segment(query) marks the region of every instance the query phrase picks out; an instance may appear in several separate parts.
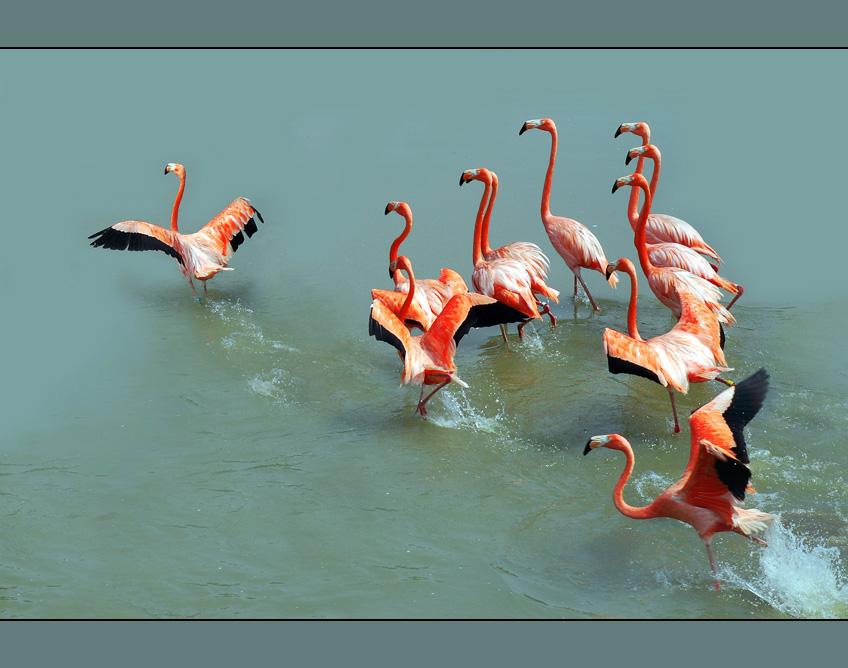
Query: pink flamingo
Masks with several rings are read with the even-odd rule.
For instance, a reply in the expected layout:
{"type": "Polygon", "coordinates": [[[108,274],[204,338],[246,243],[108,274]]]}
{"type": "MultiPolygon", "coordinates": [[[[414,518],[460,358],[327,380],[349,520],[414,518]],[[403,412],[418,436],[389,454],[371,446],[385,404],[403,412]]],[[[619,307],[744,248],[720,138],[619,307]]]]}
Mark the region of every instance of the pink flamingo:
{"type": "MultiPolygon", "coordinates": [[[[650,258],[654,266],[666,266],[679,267],[701,277],[720,288],[735,295],[727,307],[728,311],[744,291],[743,286],[730,282],[719,275],[717,266],[709,262],[692,247],[673,242],[652,243],[649,239],[650,216],[646,225],[646,241],[650,258]]],[[[636,173],[641,173],[639,166],[645,157],[655,161],[650,187],[653,196],[655,192],[661,166],[661,153],[655,145],[650,144],[630,149],[625,164],[629,164],[632,159],[638,157],[636,173]]],[[[638,220],[638,213],[635,200],[631,194],[628,209],[628,216],[634,229],[638,220]]]]}
{"type": "Polygon", "coordinates": [[[204,298],[207,294],[206,281],[220,271],[231,271],[226,262],[243,242],[245,232],[249,238],[257,231],[254,215],[264,224],[262,216],[245,198],[239,197],[218,215],[197,232],[190,234],[181,234],[178,230],[178,211],[185,187],[185,168],[182,164],[169,163],[165,168],[165,174],[173,172],[179,177],[180,185],[172,210],[170,230],[141,221],[130,220],[117,223],[88,237],[95,240],[90,245],[109,249],[138,251],[147,250],[160,250],[175,258],[179,262],[181,271],[187,279],[197,301],[201,302],[192,280],[193,276],[203,282],[204,298]]]}
{"type": "Polygon", "coordinates": [[[523,317],[494,299],[475,293],[468,293],[452,296],[428,330],[422,335],[412,336],[405,325],[407,313],[413,302],[418,283],[414,278],[411,263],[406,256],[401,256],[390,264],[390,271],[406,271],[409,281],[409,289],[399,313],[392,312],[382,300],[373,294],[369,323],[369,334],[381,341],[385,341],[396,348],[404,364],[401,385],[409,383],[423,385],[416,412],[427,418],[426,402],[439,390],[451,381],[465,387],[469,386],[458,377],[454,359],[457,345],[471,327],[481,327],[519,320],[523,317]],[[427,385],[437,386],[425,399],[424,392],[427,385]]]}
{"type": "Polygon", "coordinates": [[[652,197],[648,184],[643,175],[633,174],[616,180],[612,188],[613,193],[620,187],[628,185],[635,189],[640,188],[644,191],[645,199],[636,224],[635,243],[642,269],[648,280],[649,286],[660,301],[670,309],[678,319],[681,314],[680,293],[684,291],[690,293],[703,301],[722,323],[729,324],[735,322],[734,316],[719,302],[721,294],[717,288],[704,279],[678,267],[656,267],[650,262],[645,236],[645,225],[650,213],[652,197]]]}
{"type": "MultiPolygon", "coordinates": [[[[606,275],[607,261],[600,243],[587,227],[573,219],[552,215],[550,211],[550,196],[552,177],[556,159],[558,139],[556,126],[553,120],[546,118],[526,121],[519,132],[519,136],[529,129],[539,129],[549,132],[551,136],[551,151],[543,188],[541,204],[541,215],[543,224],[552,244],[574,275],[574,296],[577,296],[577,285],[579,280],[595,311],[600,311],[581,275],[581,268],[591,269],[606,275]]],[[[618,280],[615,273],[607,276],[608,283],[615,289],[618,280]]]]}
{"type": "Polygon", "coordinates": [[[622,270],[630,276],[631,292],[627,315],[628,336],[610,328],[605,329],[603,335],[604,352],[607,356],[609,371],[614,374],[625,373],[647,378],[667,388],[674,416],[674,433],[680,433],[674,390],[687,394],[690,382],[716,380],[732,385],[718,376],[728,369],[721,346],[720,326],[716,317],[701,301],[684,291],[680,299],[682,310],[680,318],[669,332],[646,340],[641,337],[636,321],[638,292],[635,267],[629,259],[622,258],[609,266],[607,271],[622,270]]]}
{"type": "Polygon", "coordinates": [[[720,532],[734,532],[764,546],[766,542],[752,534],[764,532],[776,516],[756,509],[744,509],[739,504],[748,492],[755,492],[749,484],[751,474],[743,430],[761,408],[768,389],[769,374],[762,368],[747,379],[725,390],[690,416],[691,443],[689,461],[681,479],[663,492],[649,505],[635,508],[624,501],[623,490],[634,468],[635,459],[630,443],[618,433],[591,437],[584,449],[584,455],[599,447],[622,451],[626,457],[626,466],[613,491],[614,506],[624,515],[634,519],[669,517],[691,525],[705,544],[714,580],[714,589],[720,589],[711,542],[713,535],[720,532]]]}
{"type": "MultiPolygon", "coordinates": [[[[443,267],[438,279],[418,279],[416,287],[415,298],[408,311],[407,326],[419,328],[424,331],[428,329],[453,295],[466,293],[468,289],[462,277],[456,271],[443,267]]],[[[376,291],[376,295],[395,313],[399,312],[409,288],[408,280],[400,270],[395,270],[391,276],[395,284],[395,291],[376,291]]],[[[385,216],[393,210],[405,219],[405,228],[395,240],[390,247],[390,264],[397,260],[400,245],[410,233],[413,219],[411,209],[407,203],[391,201],[386,205],[385,216]]]]}
{"type": "MultiPolygon", "coordinates": [[[[490,260],[485,257],[482,250],[482,239],[486,238],[488,225],[484,225],[484,212],[489,201],[494,182],[493,173],[485,168],[466,170],[460,176],[460,186],[471,180],[483,181],[484,188],[475,223],[473,253],[474,271],[472,275],[472,282],[476,290],[485,295],[490,296],[524,314],[527,319],[518,326],[519,336],[523,338],[523,329],[530,320],[541,317],[537,307],[538,300],[534,293],[541,294],[557,301],[558,292],[548,287],[538,274],[535,264],[508,252],[499,253],[500,249],[496,249],[490,252],[490,260]]],[[[553,323],[554,318],[545,304],[544,312],[548,312],[553,323]]],[[[506,331],[502,328],[503,337],[506,341],[506,331]]]]}
{"type": "MultiPolygon", "coordinates": [[[[646,225],[646,238],[649,243],[657,243],[672,242],[687,246],[702,254],[709,256],[720,263],[722,258],[706,243],[694,227],[688,223],[676,217],[664,214],[652,214],[646,225]]],[[[650,142],[650,129],[647,123],[625,123],[619,126],[615,134],[615,138],[626,131],[641,137],[643,146],[648,146],[650,142]]],[[[658,180],[660,163],[656,161],[654,173],[651,180],[651,191],[654,196],[658,180]]],[[[635,211],[638,203],[639,191],[632,191],[629,203],[629,211],[635,211]]],[[[636,173],[642,174],[645,156],[640,156],[637,164],[636,173]]],[[[631,216],[631,225],[635,225],[631,216]]]]}

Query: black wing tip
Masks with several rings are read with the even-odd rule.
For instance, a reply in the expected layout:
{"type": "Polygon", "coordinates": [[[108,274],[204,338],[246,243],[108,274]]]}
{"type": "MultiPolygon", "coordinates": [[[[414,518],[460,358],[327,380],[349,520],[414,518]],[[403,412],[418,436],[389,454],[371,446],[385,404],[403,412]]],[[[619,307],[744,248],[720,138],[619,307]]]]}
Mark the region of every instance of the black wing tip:
{"type": "Polygon", "coordinates": [[[109,227],[88,238],[98,237],[90,245],[96,247],[101,247],[112,250],[125,250],[134,251],[157,250],[162,251],[174,258],[182,265],[184,264],[181,254],[174,248],[154,237],[145,234],[128,232],[109,227]]]}
{"type": "Polygon", "coordinates": [[[608,354],[608,369],[610,373],[617,374],[622,373],[642,377],[648,379],[661,385],[657,374],[652,371],[633,362],[612,356],[608,354]]]}
{"type": "MultiPolygon", "coordinates": [[[[260,222],[264,224],[264,219],[262,215],[256,208],[251,205],[251,208],[255,215],[259,218],[260,222]]],[[[254,221],[254,232],[256,228],[254,221]]]]}

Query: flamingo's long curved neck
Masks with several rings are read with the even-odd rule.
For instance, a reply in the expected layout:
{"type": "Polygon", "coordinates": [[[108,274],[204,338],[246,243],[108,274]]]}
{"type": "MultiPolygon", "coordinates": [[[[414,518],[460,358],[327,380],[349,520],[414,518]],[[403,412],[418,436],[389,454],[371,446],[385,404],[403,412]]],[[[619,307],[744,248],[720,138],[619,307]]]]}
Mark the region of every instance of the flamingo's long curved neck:
{"type": "Polygon", "coordinates": [[[498,180],[497,176],[494,172],[490,172],[491,180],[491,192],[481,228],[480,239],[481,252],[484,257],[488,257],[492,250],[489,244],[489,229],[491,214],[494,202],[497,196],[498,186],[498,180]]]}
{"type": "MultiPolygon", "coordinates": [[[[628,206],[628,215],[631,225],[635,227],[638,216],[638,211],[639,191],[635,188],[631,191],[628,206]]],[[[643,174],[645,159],[644,155],[640,155],[637,161],[636,174],[643,174]]],[[[650,142],[650,132],[644,132],[642,136],[642,147],[646,147],[650,142]]],[[[653,192],[653,185],[650,190],[653,192]]]]}
{"type": "Polygon", "coordinates": [[[405,262],[400,262],[397,267],[397,272],[405,271],[408,277],[409,289],[403,304],[398,314],[398,319],[402,322],[404,322],[413,301],[415,292],[415,284],[414,277],[411,266],[405,262]]]}
{"type": "Polygon", "coordinates": [[[399,248],[402,243],[410,233],[412,225],[412,215],[410,210],[406,207],[399,207],[397,210],[404,218],[406,222],[405,227],[401,234],[395,239],[390,248],[390,252],[389,263],[393,262],[398,259],[399,248]]]}
{"type": "Polygon", "coordinates": [[[637,306],[638,292],[637,277],[634,266],[630,260],[626,258],[622,258],[617,264],[617,268],[624,271],[629,275],[631,282],[630,303],[629,301],[627,316],[628,332],[631,338],[640,341],[644,341],[638,330],[637,323],[637,306]]]}
{"type": "Polygon", "coordinates": [[[178,216],[179,208],[185,187],[185,176],[178,172],[178,176],[180,180],[180,185],[175,200],[172,211],[171,220],[171,230],[174,232],[178,232],[178,216]]]}
{"type": "Polygon", "coordinates": [[[635,459],[631,447],[627,444],[616,441],[612,443],[612,449],[622,450],[626,457],[626,465],[613,491],[613,499],[615,507],[625,516],[636,519],[647,519],[655,516],[650,505],[641,507],[630,506],[623,498],[623,489],[628,481],[634,467],[635,459]]]}
{"type": "Polygon", "coordinates": [[[541,204],[541,216],[544,223],[551,214],[550,209],[550,194],[551,190],[553,173],[555,165],[558,145],[558,137],[556,129],[554,125],[549,131],[551,135],[551,149],[549,161],[544,183],[541,204]]]}
{"type": "Polygon", "coordinates": [[[473,253],[473,264],[476,266],[482,259],[481,242],[482,224],[484,213],[491,191],[491,181],[484,181],[484,192],[479,207],[475,223],[473,253]]]}
{"type": "Polygon", "coordinates": [[[643,189],[645,196],[645,201],[640,212],[635,228],[635,245],[638,253],[640,264],[646,275],[650,274],[653,268],[647,250],[645,229],[652,202],[652,196],[646,181],[641,177],[632,186],[634,191],[638,193],[638,189],[643,189]]]}

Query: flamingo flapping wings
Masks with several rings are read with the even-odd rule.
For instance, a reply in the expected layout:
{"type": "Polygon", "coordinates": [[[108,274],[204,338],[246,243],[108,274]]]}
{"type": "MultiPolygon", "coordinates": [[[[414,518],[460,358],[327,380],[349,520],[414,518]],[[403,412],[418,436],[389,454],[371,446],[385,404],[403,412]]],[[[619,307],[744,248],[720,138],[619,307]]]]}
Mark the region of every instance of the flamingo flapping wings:
{"type": "Polygon", "coordinates": [[[552,244],[574,275],[574,296],[577,295],[578,280],[596,311],[600,310],[581,275],[581,268],[591,269],[605,274],[609,283],[614,289],[618,280],[615,274],[606,275],[606,270],[608,263],[599,241],[586,226],[573,219],[552,215],[550,209],[550,195],[554,168],[556,160],[558,138],[556,125],[552,119],[544,118],[526,121],[519,132],[519,136],[529,129],[540,129],[550,133],[552,141],[549,162],[544,182],[541,204],[541,219],[552,244]]]}
{"type": "Polygon", "coordinates": [[[219,272],[233,270],[226,265],[232,255],[244,241],[244,233],[250,238],[257,230],[256,217],[264,223],[262,216],[245,198],[239,197],[218,215],[197,232],[190,234],[183,234],[178,231],[178,211],[185,187],[185,168],[182,164],[169,163],[165,168],[165,174],[172,172],[179,176],[180,184],[172,211],[170,230],[141,221],[130,220],[117,223],[90,236],[92,246],[118,250],[160,250],[175,258],[179,262],[181,271],[187,279],[195,297],[200,302],[192,278],[203,281],[204,297],[207,293],[206,281],[219,272]]]}
{"type": "Polygon", "coordinates": [[[548,259],[536,245],[528,242],[517,242],[492,250],[488,245],[488,230],[491,213],[491,206],[497,181],[496,175],[487,168],[465,170],[460,177],[460,186],[472,180],[483,181],[484,189],[475,222],[473,253],[474,271],[472,275],[472,283],[478,292],[496,299],[523,313],[527,317],[518,327],[519,334],[523,339],[523,328],[530,320],[541,317],[537,305],[543,305],[542,313],[547,313],[554,325],[556,321],[547,304],[543,304],[535,295],[541,295],[558,302],[558,292],[545,284],[548,259]]]}
{"type": "Polygon", "coordinates": [[[721,330],[717,318],[701,301],[686,292],[681,295],[682,313],[675,326],[667,333],[645,340],[639,333],[636,319],[638,291],[635,267],[629,259],[622,258],[608,267],[608,274],[618,269],[627,273],[631,281],[631,292],[627,315],[628,335],[609,328],[605,329],[603,335],[604,351],[608,359],[608,369],[612,374],[625,373],[647,378],[667,388],[674,416],[674,433],[680,432],[674,392],[688,393],[689,382],[702,382],[713,380],[733,384],[720,378],[721,373],[729,370],[721,346],[721,330]]]}
{"type": "Polygon", "coordinates": [[[613,193],[622,186],[631,186],[634,190],[640,188],[644,191],[645,199],[637,221],[634,241],[637,251],[641,267],[648,281],[649,286],[658,299],[671,310],[678,319],[681,313],[680,296],[685,293],[690,293],[705,303],[709,309],[715,313],[721,323],[728,324],[735,322],[733,315],[720,303],[721,293],[716,287],[704,279],[678,267],[658,267],[652,264],[648,252],[645,233],[645,228],[650,212],[652,201],[652,196],[647,182],[643,175],[636,173],[616,180],[612,188],[613,193]]]}
{"type": "MultiPolygon", "coordinates": [[[[457,272],[448,268],[442,268],[438,279],[417,279],[415,297],[408,310],[406,321],[407,327],[416,327],[424,331],[428,329],[453,295],[466,293],[468,290],[464,280],[457,272]]],[[[409,282],[400,269],[390,273],[395,285],[395,291],[380,290],[371,292],[394,312],[399,313],[409,289],[409,282]]],[[[390,248],[390,266],[397,260],[400,246],[411,231],[413,219],[411,209],[407,203],[391,201],[386,205],[385,214],[395,211],[404,218],[406,224],[400,235],[395,239],[390,248]]]]}
{"type": "Polygon", "coordinates": [[[405,271],[409,279],[409,289],[399,313],[393,313],[372,290],[372,302],[369,323],[369,334],[396,347],[405,367],[400,384],[421,384],[422,388],[416,412],[427,418],[426,402],[439,390],[452,381],[468,387],[458,376],[454,359],[457,345],[471,327],[484,327],[523,319],[523,315],[491,298],[472,292],[456,295],[451,298],[427,331],[419,336],[412,336],[405,325],[407,313],[413,301],[417,286],[409,259],[403,255],[389,265],[391,271],[400,270],[405,271]],[[424,393],[426,385],[436,385],[435,389],[425,397],[424,393]]]}
{"type": "Polygon", "coordinates": [[[751,476],[748,453],[743,431],[762,406],[768,389],[769,374],[761,368],[750,377],[724,391],[689,416],[691,434],[690,457],[681,479],[663,492],[649,506],[632,507],[623,500],[623,490],[632,472],[635,460],[631,444],[619,433],[591,437],[584,449],[584,455],[599,447],[623,451],[626,457],[626,466],[613,491],[614,506],[625,516],[636,519],[668,517],[690,524],[704,541],[713,575],[715,588],[720,589],[711,542],[713,535],[720,532],[734,532],[762,545],[767,543],[752,534],[764,532],[776,517],[756,509],[745,509],[739,505],[745,498],[745,493],[754,491],[749,483],[751,476]]]}
{"type": "MultiPolygon", "coordinates": [[[[676,217],[665,214],[652,214],[649,218],[646,225],[646,238],[649,243],[656,243],[673,242],[689,247],[701,254],[706,255],[720,263],[721,259],[715,250],[705,242],[699,232],[690,224],[676,217]]],[[[647,147],[650,143],[650,128],[646,122],[620,124],[615,134],[615,138],[625,132],[630,132],[642,138],[642,146],[647,147]]],[[[651,182],[651,193],[655,196],[659,173],[660,162],[655,161],[655,167],[651,182]]],[[[629,203],[629,211],[635,212],[637,208],[639,195],[638,191],[632,191],[629,203]]],[[[644,164],[645,155],[641,155],[637,163],[636,173],[641,174],[644,164]]],[[[631,225],[635,228],[635,216],[631,216],[631,225]]]]}
{"type": "MultiPolygon", "coordinates": [[[[646,242],[652,265],[660,267],[679,267],[705,279],[714,285],[734,295],[727,307],[728,311],[744,291],[743,286],[733,283],[719,275],[717,266],[709,262],[692,247],[674,242],[665,242],[655,243],[650,240],[654,236],[650,234],[652,214],[646,223],[646,242]]],[[[639,164],[646,157],[654,160],[655,166],[649,188],[654,196],[661,166],[661,155],[658,148],[652,144],[631,148],[625,161],[626,166],[634,158],[639,158],[636,173],[642,173],[639,164]]],[[[638,211],[632,193],[628,208],[628,216],[634,229],[638,221],[638,211]]]]}

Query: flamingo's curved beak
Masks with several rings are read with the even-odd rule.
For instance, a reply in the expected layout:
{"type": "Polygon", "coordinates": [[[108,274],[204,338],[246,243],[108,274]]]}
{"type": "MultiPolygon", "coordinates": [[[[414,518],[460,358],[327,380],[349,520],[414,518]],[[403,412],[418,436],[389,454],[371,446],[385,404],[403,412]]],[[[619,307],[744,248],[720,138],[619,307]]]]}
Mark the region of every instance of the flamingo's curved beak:
{"type": "Polygon", "coordinates": [[[523,134],[524,132],[528,130],[528,127],[526,121],[522,126],[519,132],[519,136],[523,134]]]}

